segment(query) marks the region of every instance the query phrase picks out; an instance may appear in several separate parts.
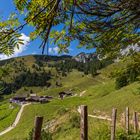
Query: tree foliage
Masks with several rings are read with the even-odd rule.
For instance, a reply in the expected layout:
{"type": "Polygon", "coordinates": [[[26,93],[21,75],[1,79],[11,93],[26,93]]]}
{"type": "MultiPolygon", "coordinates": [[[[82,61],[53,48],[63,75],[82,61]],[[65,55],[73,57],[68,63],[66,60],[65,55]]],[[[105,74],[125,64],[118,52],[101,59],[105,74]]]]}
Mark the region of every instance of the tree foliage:
{"type": "Polygon", "coordinates": [[[59,74],[62,73],[62,76],[68,76],[66,75],[74,69],[78,70],[79,71],[84,72],[85,75],[91,74],[92,76],[93,77],[97,75],[98,75],[98,71],[103,68],[112,63],[112,61],[106,59],[104,60],[100,60],[96,57],[97,58],[93,58],[92,60],[84,62],[79,62],[74,59],[67,59],[64,61],[53,64],[56,69],[56,70],[59,74]]]}
{"type": "Polygon", "coordinates": [[[14,48],[18,48],[19,50],[19,46],[24,44],[22,39],[21,38],[20,39],[21,35],[17,30],[14,30],[14,26],[15,27],[19,25],[18,19],[14,16],[16,16],[15,14],[11,14],[8,20],[2,21],[0,21],[0,54],[2,53],[8,55],[10,55],[14,53],[14,48]]]}
{"type": "MultiPolygon", "coordinates": [[[[49,38],[50,43],[56,44],[59,48],[60,53],[62,51],[68,52],[68,47],[73,40],[78,39],[79,41],[79,47],[83,47],[90,48],[96,47],[98,52],[104,55],[111,57],[118,55],[121,49],[128,46],[128,45],[138,43],[140,39],[139,34],[140,34],[139,30],[140,26],[139,22],[140,18],[140,9],[139,11],[140,4],[140,0],[101,0],[103,1],[97,0],[36,0],[14,0],[16,7],[21,13],[21,14],[25,14],[25,20],[24,18],[25,23],[18,27],[12,30],[16,31],[20,30],[28,24],[34,27],[34,31],[30,33],[30,36],[33,40],[39,36],[42,38],[42,42],[40,46],[42,49],[42,53],[44,53],[45,46],[49,38]],[[61,29],[57,30],[55,28],[61,25],[61,29]]],[[[10,35],[11,33],[14,31],[10,31],[10,35]]]]}
{"type": "MultiPolygon", "coordinates": [[[[39,87],[49,87],[51,86],[51,82],[49,81],[52,77],[52,75],[48,72],[50,71],[46,71],[43,66],[41,67],[36,63],[32,63],[34,64],[30,66],[30,65],[27,66],[23,59],[18,61],[19,60],[12,60],[8,62],[7,60],[1,67],[0,70],[0,93],[3,94],[9,94],[18,90],[23,87],[30,87],[34,86],[39,87]],[[32,67],[33,66],[35,67],[32,67]]],[[[42,63],[44,62],[40,60],[42,63]]]]}
{"type": "Polygon", "coordinates": [[[123,63],[124,64],[123,69],[121,66],[119,70],[117,70],[116,74],[115,78],[116,76],[116,88],[118,89],[131,83],[135,82],[140,74],[140,58],[139,60],[140,54],[139,53],[135,54],[133,56],[129,57],[126,58],[123,63]]]}
{"type": "MultiPolygon", "coordinates": [[[[116,51],[129,44],[133,43],[137,43],[140,38],[136,32],[139,27],[139,12],[140,12],[138,7],[139,3],[138,0],[134,2],[130,1],[132,0],[126,1],[117,1],[105,0],[101,2],[97,0],[83,0],[85,1],[77,0],[79,1],[74,0],[68,1],[63,0],[62,2],[61,0],[62,5],[59,5],[57,12],[57,14],[55,18],[59,20],[59,21],[56,25],[65,22],[64,27],[60,32],[56,31],[52,31],[50,36],[53,38],[53,42],[56,42],[61,49],[66,49],[69,44],[72,40],[76,39],[80,40],[80,45],[82,46],[86,46],[89,48],[94,47],[98,47],[100,52],[104,52],[106,55],[106,53],[111,51],[111,55],[113,51],[116,53],[116,51]],[[58,16],[60,11],[60,15],[64,15],[64,17],[58,16]]],[[[55,24],[55,20],[54,23],[55,24]]]]}

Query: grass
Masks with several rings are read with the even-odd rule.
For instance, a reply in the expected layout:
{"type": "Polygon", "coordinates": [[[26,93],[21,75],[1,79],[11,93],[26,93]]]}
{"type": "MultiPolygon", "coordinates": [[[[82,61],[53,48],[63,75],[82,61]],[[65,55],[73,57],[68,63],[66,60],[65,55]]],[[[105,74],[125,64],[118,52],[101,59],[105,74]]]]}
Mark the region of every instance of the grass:
{"type": "Polygon", "coordinates": [[[65,77],[62,77],[61,81],[62,83],[62,87],[56,87],[48,88],[47,90],[47,88],[40,92],[39,91],[39,95],[47,95],[56,96],[54,97],[58,96],[58,93],[62,91],[67,91],[71,90],[74,93],[79,94],[84,90],[90,86],[96,85],[98,83],[102,83],[96,79],[100,79],[98,78],[94,79],[89,76],[85,76],[82,72],[79,72],[75,70],[71,73],[67,75],[69,76],[65,77]],[[86,83],[88,84],[85,84],[86,83]]]}
{"type": "Polygon", "coordinates": [[[79,101],[78,103],[79,98],[75,98],[74,102],[71,102],[72,101],[72,97],[71,99],[68,99],[65,101],[64,102],[60,100],[55,100],[47,104],[34,104],[27,107],[26,108],[23,114],[19,124],[18,124],[16,128],[5,135],[1,138],[0,139],[5,139],[5,140],[9,138],[9,140],[21,140],[27,137],[27,136],[29,132],[33,127],[34,121],[35,116],[37,115],[44,116],[44,126],[46,122],[58,116],[58,110],[64,107],[69,108],[71,108],[80,105],[79,101]],[[69,101],[69,104],[66,103],[68,103],[69,101]],[[18,131],[21,130],[23,131],[18,131]]]}
{"type": "Polygon", "coordinates": [[[19,106],[13,104],[13,105],[8,104],[10,103],[4,103],[6,104],[1,104],[0,107],[0,131],[1,131],[5,129],[11,125],[15,119],[16,116],[19,110],[19,106]]]}
{"type": "MultiPolygon", "coordinates": [[[[116,91],[113,85],[113,81],[109,81],[106,83],[93,86],[89,86],[85,96],[81,97],[77,96],[78,97],[70,97],[63,100],[54,100],[51,102],[47,104],[34,104],[27,107],[26,108],[19,123],[16,128],[2,137],[1,140],[7,140],[9,137],[9,140],[22,140],[26,138],[28,134],[29,131],[33,128],[34,120],[35,116],[38,115],[44,116],[44,125],[43,123],[44,127],[46,123],[47,122],[58,117],[58,111],[62,108],[66,108],[70,110],[77,108],[79,105],[84,104],[88,105],[90,114],[93,114],[93,110],[99,110],[108,114],[111,115],[111,111],[113,107],[117,108],[120,115],[127,105],[128,106],[129,106],[131,110],[135,110],[140,111],[140,104],[139,106],[140,99],[139,90],[135,90],[139,88],[139,83],[137,82],[120,90],[116,91]]],[[[59,140],[65,137],[65,139],[70,140],[74,138],[77,140],[79,139],[79,129],[75,128],[69,128],[69,123],[64,125],[63,131],[58,132],[54,135],[55,139],[57,136],[57,140],[59,140]]],[[[102,130],[107,129],[103,122],[102,123],[98,121],[93,121],[92,127],[91,125],[90,131],[94,130],[95,129],[94,133],[90,132],[89,136],[91,135],[95,136],[98,140],[101,139],[97,137],[98,132],[97,130],[101,127],[103,127],[102,130]],[[98,124],[99,128],[97,129],[98,124]]]]}
{"type": "MultiPolygon", "coordinates": [[[[44,116],[44,120],[43,127],[46,126],[46,123],[51,120],[60,118],[65,115],[64,122],[60,122],[58,128],[53,134],[53,138],[56,140],[74,140],[72,139],[79,140],[79,128],[72,127],[70,122],[70,118],[66,114],[65,109],[71,112],[69,116],[73,115],[72,111],[74,110],[76,112],[77,107],[82,104],[88,105],[89,114],[94,114],[92,113],[98,110],[106,114],[111,115],[111,111],[113,107],[118,109],[118,114],[120,115],[125,109],[126,105],[130,107],[132,113],[133,110],[140,111],[140,86],[139,82],[136,82],[123,88],[119,90],[115,90],[115,84],[113,79],[108,79],[106,75],[109,74],[106,72],[114,68],[109,67],[101,71],[101,74],[93,78],[89,75],[90,76],[83,76],[83,73],[74,71],[67,76],[61,79],[62,83],[62,87],[55,87],[47,89],[43,88],[40,92],[36,91],[40,95],[52,95],[56,97],[60,91],[71,90],[78,95],[76,97],[69,97],[62,100],[56,99],[49,103],[45,104],[33,104],[29,106],[25,107],[24,113],[23,113],[20,121],[16,128],[1,137],[0,138],[2,140],[23,140],[27,137],[29,132],[33,127],[35,115],[44,116]],[[79,95],[84,89],[86,92],[81,98],[79,95]],[[59,112],[62,111],[63,115],[59,112]]],[[[110,125],[106,122],[91,118],[89,118],[89,140],[95,139],[96,140],[105,140],[109,138],[108,131],[110,128],[107,126],[110,125]],[[107,137],[104,136],[107,135],[107,137]]],[[[117,119],[119,120],[119,115],[117,119]]],[[[3,122],[4,126],[6,124],[3,122]]]]}

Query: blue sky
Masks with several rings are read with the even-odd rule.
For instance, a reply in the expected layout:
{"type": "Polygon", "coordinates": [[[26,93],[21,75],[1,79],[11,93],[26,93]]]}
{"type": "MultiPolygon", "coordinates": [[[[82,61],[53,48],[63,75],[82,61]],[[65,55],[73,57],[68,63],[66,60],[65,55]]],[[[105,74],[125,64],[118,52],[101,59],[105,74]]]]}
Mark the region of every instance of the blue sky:
{"type": "MultiPolygon", "coordinates": [[[[39,38],[33,41],[28,43],[26,41],[26,48],[24,45],[24,49],[18,50],[20,51],[16,50],[17,52],[16,54],[11,57],[26,55],[35,54],[41,54],[42,49],[39,49],[40,43],[41,45],[41,41],[39,38]]],[[[10,13],[13,12],[17,12],[15,7],[13,3],[13,0],[0,0],[0,16],[4,17],[3,18],[3,19],[7,19],[10,13]]],[[[69,49],[69,54],[71,55],[75,55],[81,52],[85,52],[87,53],[96,51],[93,49],[88,50],[83,48],[79,49],[75,46],[78,46],[78,41],[73,41],[70,46],[69,49]]],[[[20,32],[23,33],[24,37],[26,37],[27,40],[29,40],[28,36],[30,32],[32,29],[32,27],[27,26],[20,32]]],[[[53,55],[57,55],[57,46],[51,46],[50,50],[50,54],[53,55]]],[[[25,17],[21,16],[20,17],[20,21],[23,22],[23,20],[21,20],[25,17]]],[[[59,31],[59,26],[58,29],[59,31]]]]}

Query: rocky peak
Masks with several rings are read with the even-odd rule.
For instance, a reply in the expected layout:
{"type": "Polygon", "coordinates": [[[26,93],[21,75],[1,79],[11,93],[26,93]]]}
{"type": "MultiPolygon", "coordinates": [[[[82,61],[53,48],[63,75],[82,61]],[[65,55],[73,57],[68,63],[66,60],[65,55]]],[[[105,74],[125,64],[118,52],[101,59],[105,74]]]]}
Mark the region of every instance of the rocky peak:
{"type": "Polygon", "coordinates": [[[74,57],[72,58],[79,62],[87,63],[85,62],[90,61],[91,61],[96,58],[97,58],[97,54],[95,53],[87,53],[81,52],[83,53],[80,53],[74,57]]]}

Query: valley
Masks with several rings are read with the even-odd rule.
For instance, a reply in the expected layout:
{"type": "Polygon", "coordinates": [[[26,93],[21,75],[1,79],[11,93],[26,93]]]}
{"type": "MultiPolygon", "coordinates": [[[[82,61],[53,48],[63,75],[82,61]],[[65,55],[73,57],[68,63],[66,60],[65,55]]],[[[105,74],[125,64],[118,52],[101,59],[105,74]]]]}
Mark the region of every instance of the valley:
{"type": "MultiPolygon", "coordinates": [[[[62,76],[63,71],[59,71],[58,75],[56,68],[51,66],[48,67],[48,63],[50,65],[60,63],[53,60],[47,62],[41,61],[43,64],[43,68],[42,66],[38,67],[42,70],[36,71],[33,65],[38,66],[35,60],[36,60],[34,56],[29,56],[22,58],[16,58],[16,65],[22,64],[20,61],[24,59],[24,65],[26,65],[26,69],[30,68],[31,74],[32,72],[41,73],[43,71],[50,74],[49,69],[51,72],[51,76],[49,79],[46,77],[47,81],[46,86],[41,86],[37,83],[33,86],[22,85],[22,87],[15,89],[17,90],[10,94],[4,94],[0,96],[3,98],[1,104],[6,103],[6,108],[8,109],[10,104],[8,100],[12,97],[26,94],[27,95],[33,93],[37,94],[39,96],[52,96],[53,98],[50,102],[42,104],[40,103],[32,103],[24,108],[19,121],[14,129],[13,129],[0,137],[1,140],[23,140],[27,138],[32,130],[34,125],[34,120],[36,115],[45,117],[44,118],[43,128],[45,128],[46,132],[50,132],[54,140],[61,140],[65,139],[70,140],[74,139],[78,140],[80,135],[78,122],[79,114],[77,110],[80,105],[88,105],[89,119],[89,139],[104,140],[108,140],[109,136],[109,126],[110,122],[100,118],[108,116],[112,117],[111,116],[111,112],[114,107],[118,109],[118,123],[121,121],[121,116],[127,106],[131,107],[130,113],[132,114],[134,110],[140,113],[140,104],[139,106],[140,98],[139,81],[136,81],[130,84],[119,89],[115,89],[115,79],[108,76],[115,70],[113,69],[121,66],[116,63],[110,64],[99,70],[98,69],[98,74],[93,77],[90,73],[87,75],[83,72],[76,69],[73,69],[68,72],[65,71],[66,75],[62,76]],[[59,92],[65,92],[69,91],[73,93],[73,96],[64,97],[63,100],[59,98],[59,92]],[[53,126],[48,128],[48,124],[54,121],[53,126]],[[99,132],[103,134],[102,136],[98,135],[99,132]],[[98,118],[92,116],[94,116],[101,116],[98,118]]],[[[3,131],[13,123],[20,108],[20,106],[16,104],[13,104],[14,108],[12,108],[10,113],[1,120],[0,121],[1,126],[0,130],[3,131]]],[[[1,106],[0,114],[6,114],[6,110],[4,110],[4,105],[1,106]]],[[[9,75],[20,75],[19,73],[15,73],[12,71],[9,75]]],[[[5,81],[12,76],[5,76],[5,81]]],[[[10,66],[11,62],[3,65],[10,66]]],[[[118,124],[117,127],[121,127],[118,124]]],[[[40,59],[42,60],[42,56],[40,59]]]]}

